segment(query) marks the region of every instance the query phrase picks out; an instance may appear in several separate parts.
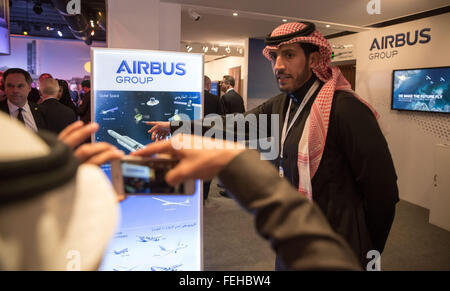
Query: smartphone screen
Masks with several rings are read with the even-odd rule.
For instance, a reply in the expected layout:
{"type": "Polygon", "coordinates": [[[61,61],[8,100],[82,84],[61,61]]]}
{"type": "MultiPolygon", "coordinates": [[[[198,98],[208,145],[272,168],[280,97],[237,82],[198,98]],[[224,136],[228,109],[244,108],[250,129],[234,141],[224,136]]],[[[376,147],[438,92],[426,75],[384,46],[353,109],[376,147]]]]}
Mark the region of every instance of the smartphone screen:
{"type": "Polygon", "coordinates": [[[176,165],[176,161],[156,162],[148,162],[144,164],[125,162],[127,161],[121,161],[121,167],[124,190],[125,194],[149,194],[156,193],[160,194],[167,193],[184,193],[184,183],[175,186],[172,186],[166,183],[165,178],[168,171],[176,165]]]}

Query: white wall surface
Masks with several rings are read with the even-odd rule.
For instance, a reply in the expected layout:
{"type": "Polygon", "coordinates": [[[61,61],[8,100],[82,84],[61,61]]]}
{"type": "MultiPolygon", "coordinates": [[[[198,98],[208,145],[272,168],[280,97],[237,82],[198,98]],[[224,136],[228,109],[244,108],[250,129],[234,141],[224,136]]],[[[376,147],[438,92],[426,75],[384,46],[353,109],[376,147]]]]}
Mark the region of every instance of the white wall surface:
{"type": "Polygon", "coordinates": [[[100,42],[93,42],[91,46],[86,45],[83,41],[76,40],[56,39],[18,36],[11,36],[11,54],[7,56],[0,56],[0,66],[14,67],[18,67],[27,70],[27,43],[36,40],[36,67],[37,75],[44,73],[49,73],[56,78],[69,80],[73,77],[83,77],[90,74],[84,68],[84,64],[90,60],[90,47],[103,47],[107,44],[100,42]]]}
{"type": "Polygon", "coordinates": [[[435,161],[435,144],[442,143],[450,143],[450,115],[416,112],[401,112],[390,109],[391,101],[392,71],[398,69],[450,66],[450,39],[448,30],[450,26],[450,18],[448,14],[436,16],[343,37],[329,40],[333,44],[343,44],[354,43],[356,50],[356,92],[363,98],[370,102],[382,116],[382,127],[387,139],[397,172],[400,195],[402,199],[426,208],[430,207],[431,196],[433,192],[433,181],[436,163],[450,163],[450,161],[435,161]],[[425,28],[431,28],[431,40],[427,43],[380,50],[386,52],[397,50],[395,57],[373,60],[369,59],[370,48],[375,37],[380,41],[382,36],[411,32],[413,35],[416,31],[425,28]]]}

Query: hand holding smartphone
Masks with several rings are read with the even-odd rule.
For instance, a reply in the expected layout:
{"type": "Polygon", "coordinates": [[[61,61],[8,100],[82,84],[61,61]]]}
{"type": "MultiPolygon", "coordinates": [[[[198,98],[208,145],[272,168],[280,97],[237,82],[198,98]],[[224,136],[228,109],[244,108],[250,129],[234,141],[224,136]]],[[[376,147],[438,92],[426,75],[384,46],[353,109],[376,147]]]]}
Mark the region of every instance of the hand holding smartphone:
{"type": "Polygon", "coordinates": [[[149,158],[136,156],[127,156],[119,160],[113,160],[111,163],[111,173],[113,185],[117,193],[127,195],[191,195],[195,193],[195,180],[189,180],[174,186],[169,185],[165,180],[166,173],[178,164],[178,160],[166,155],[157,155],[159,156],[149,158]]]}

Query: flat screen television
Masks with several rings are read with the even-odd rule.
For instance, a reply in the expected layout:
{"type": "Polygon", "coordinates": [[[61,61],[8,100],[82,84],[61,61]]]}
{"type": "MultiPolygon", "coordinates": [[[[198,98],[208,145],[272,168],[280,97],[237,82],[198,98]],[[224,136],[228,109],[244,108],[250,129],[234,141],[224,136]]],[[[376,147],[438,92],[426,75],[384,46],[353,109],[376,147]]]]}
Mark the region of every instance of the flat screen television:
{"type": "Polygon", "coordinates": [[[9,1],[7,0],[0,0],[0,55],[9,55],[10,53],[10,44],[9,23],[9,1]]]}
{"type": "Polygon", "coordinates": [[[211,86],[210,93],[216,95],[218,95],[218,81],[213,81],[212,83],[211,81],[211,86]]]}
{"type": "Polygon", "coordinates": [[[392,99],[391,108],[397,110],[431,112],[450,113],[450,95],[449,91],[450,79],[450,66],[445,67],[424,68],[393,70],[392,91],[392,99]]]}

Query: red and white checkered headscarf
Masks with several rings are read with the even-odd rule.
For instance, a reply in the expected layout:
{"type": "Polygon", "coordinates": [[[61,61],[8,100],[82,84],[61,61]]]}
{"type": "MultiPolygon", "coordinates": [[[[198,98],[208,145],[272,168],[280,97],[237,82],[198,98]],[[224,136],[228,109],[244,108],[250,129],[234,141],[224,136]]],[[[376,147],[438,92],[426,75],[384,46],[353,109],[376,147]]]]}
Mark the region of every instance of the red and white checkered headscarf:
{"type": "MultiPolygon", "coordinates": [[[[310,35],[293,37],[276,45],[267,45],[263,50],[263,54],[268,60],[272,60],[269,54],[271,50],[275,50],[284,45],[300,42],[313,44],[319,47],[320,60],[317,66],[311,68],[317,77],[325,83],[319,92],[312,106],[308,117],[299,143],[298,152],[299,191],[312,201],[312,191],[311,180],[317,171],[324,150],[329,123],[329,120],[333,98],[335,91],[340,90],[348,91],[371,109],[377,119],[378,113],[365,101],[356,94],[351,88],[349,83],[342,74],[339,68],[330,66],[332,50],[329,43],[318,30],[314,30],[310,35]]],[[[297,22],[295,23],[287,23],[279,26],[271,33],[270,37],[275,37],[297,32],[307,27],[307,24],[297,22]]]]}

